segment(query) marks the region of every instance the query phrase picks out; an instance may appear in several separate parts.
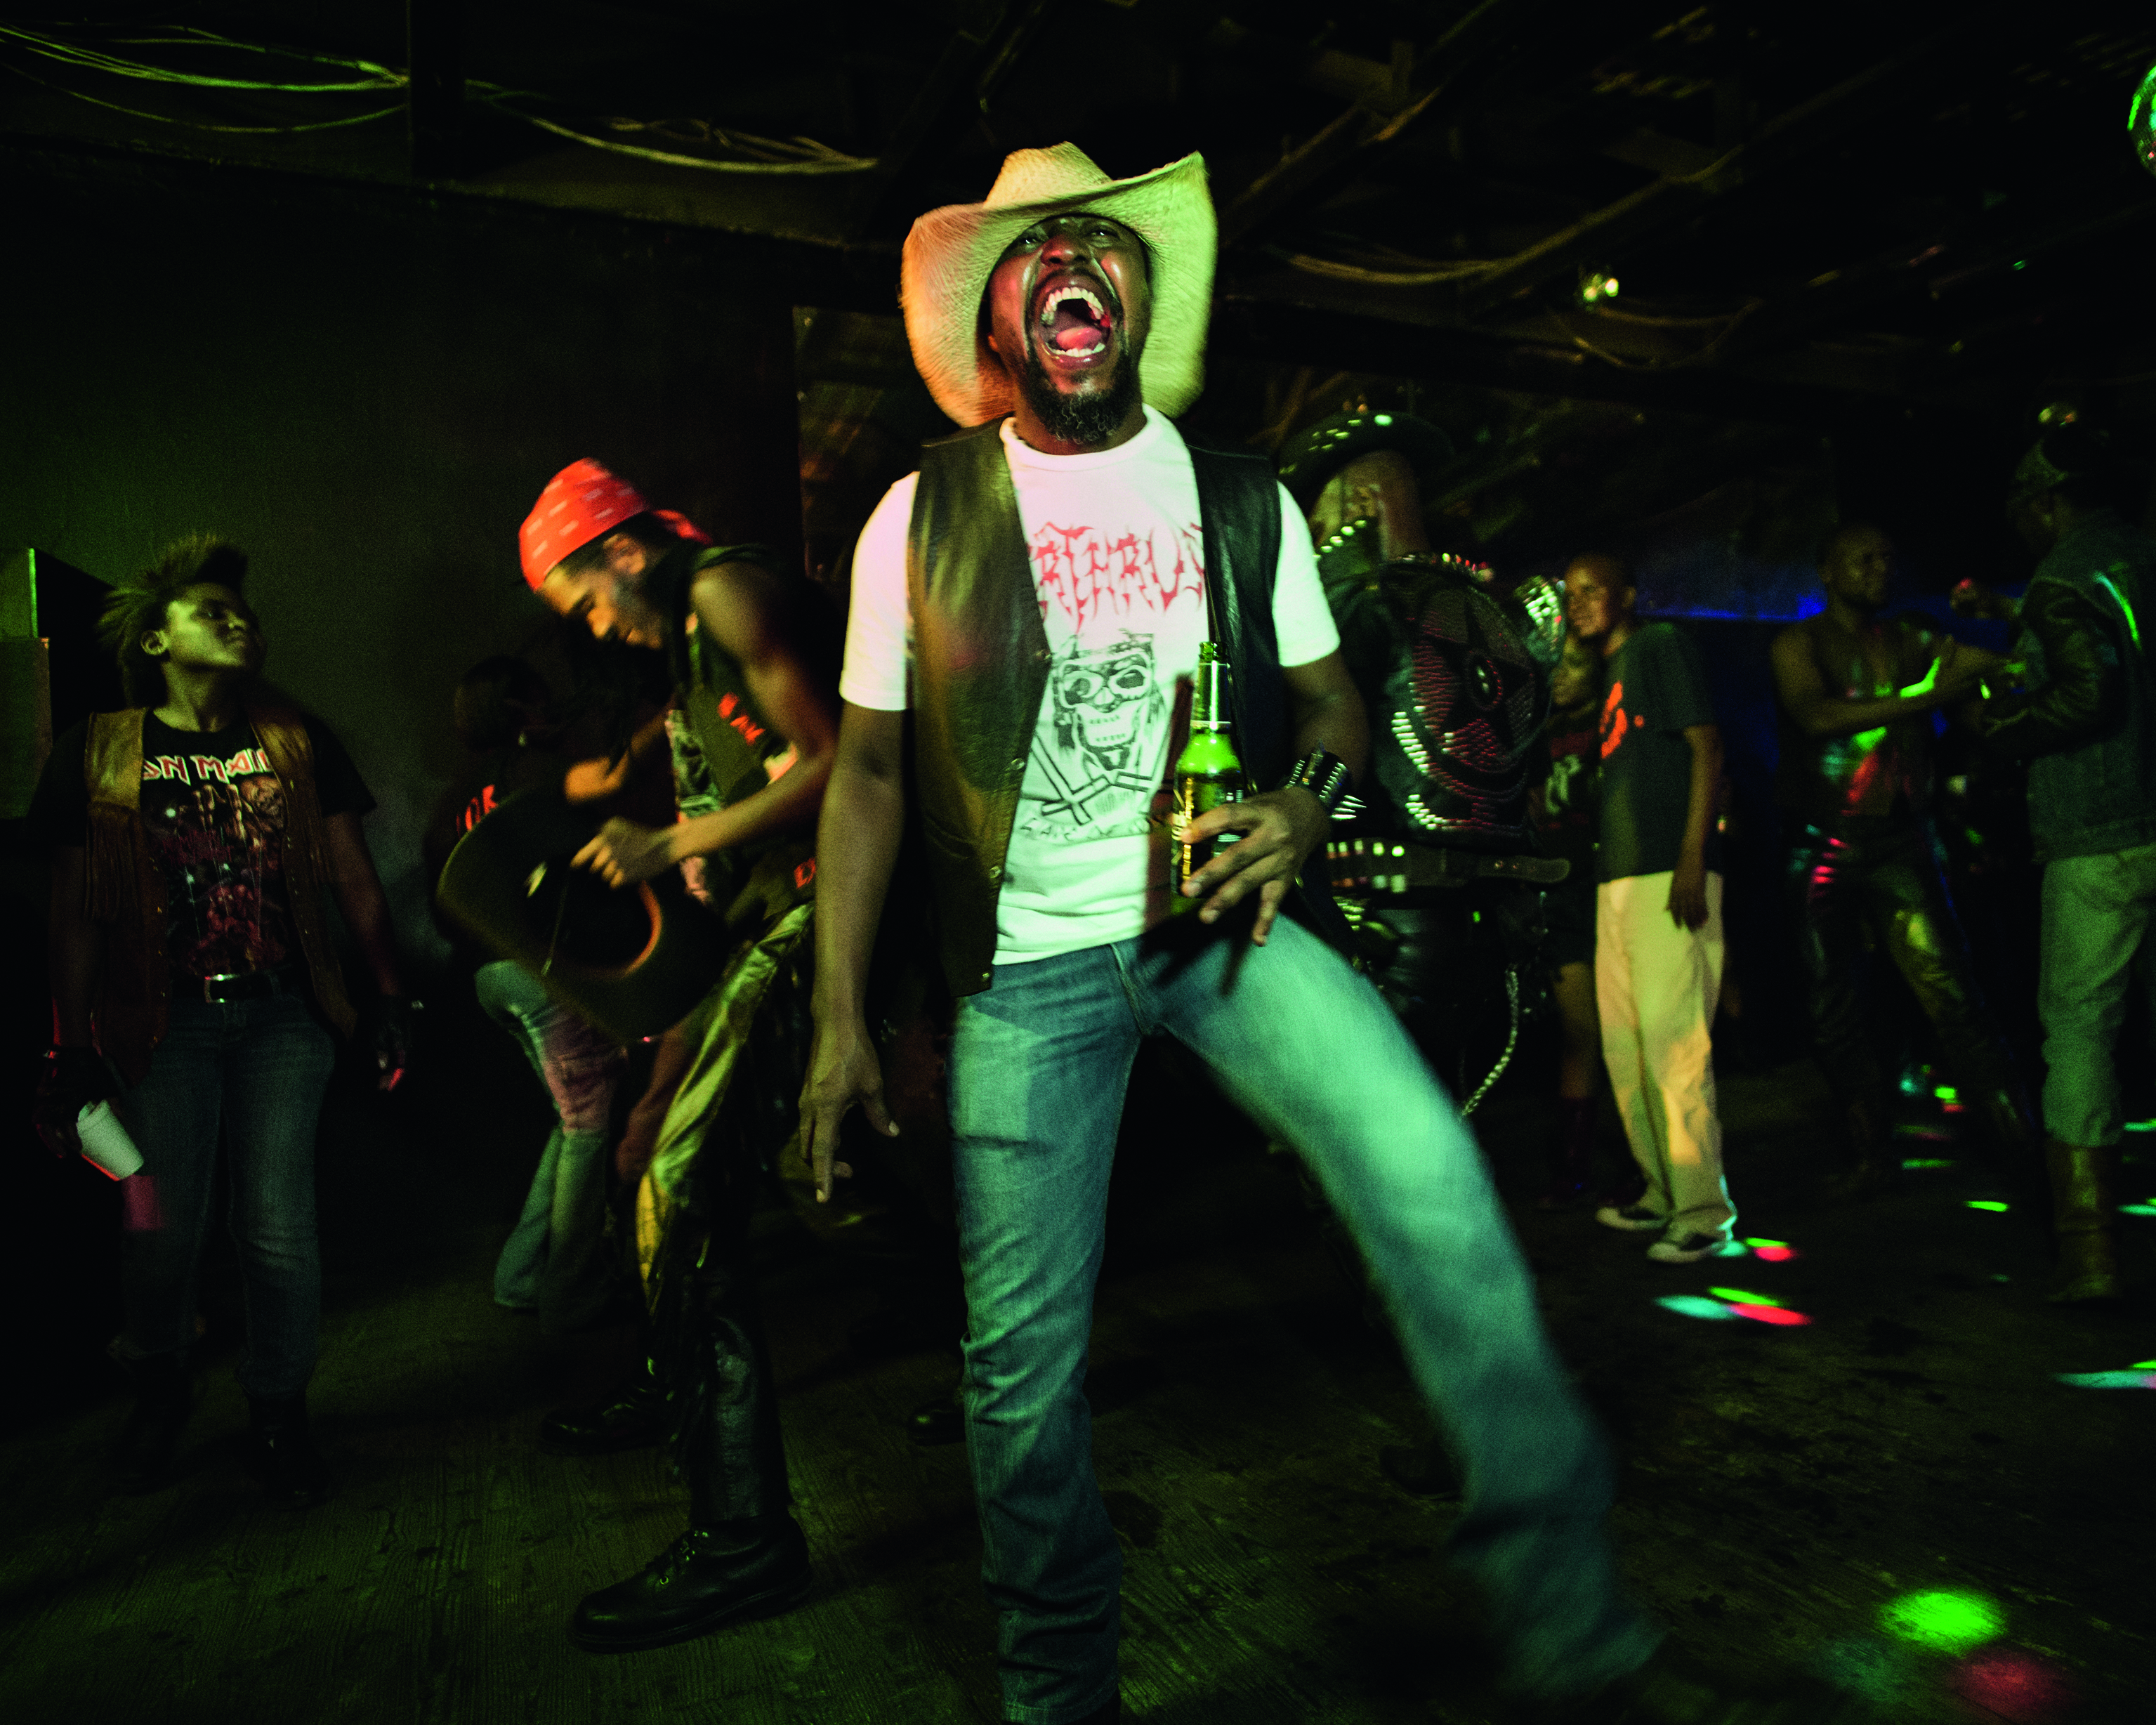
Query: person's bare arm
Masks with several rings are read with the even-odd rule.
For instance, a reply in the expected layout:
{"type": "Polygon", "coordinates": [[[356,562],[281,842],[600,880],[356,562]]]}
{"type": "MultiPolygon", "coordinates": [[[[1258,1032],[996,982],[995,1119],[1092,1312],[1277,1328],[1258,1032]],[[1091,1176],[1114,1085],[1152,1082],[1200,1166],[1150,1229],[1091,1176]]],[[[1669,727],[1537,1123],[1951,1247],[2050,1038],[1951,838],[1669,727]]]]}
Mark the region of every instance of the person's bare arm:
{"type": "Polygon", "coordinates": [[[803,1153],[813,1168],[819,1202],[828,1202],[834,1178],[852,1172],[836,1158],[840,1123],[857,1103],[875,1130],[892,1137],[898,1132],[884,1104],[882,1073],[865,1012],[869,963],[904,827],[903,713],[845,704],[818,834],[814,1034],[800,1106],[803,1153]]]}
{"type": "Polygon", "coordinates": [[[574,804],[603,800],[619,793],[654,761],[669,751],[665,713],[661,712],[638,729],[619,759],[595,758],[575,762],[566,771],[562,789],[565,799],[574,804]]]}
{"type": "Polygon", "coordinates": [[[756,707],[794,752],[793,764],[762,789],[722,809],[665,828],[652,828],[620,819],[610,821],[575,860],[618,886],[649,878],[689,857],[710,855],[772,834],[808,829],[815,822],[834,757],[839,721],[835,695],[808,666],[778,577],[752,563],[725,563],[700,572],[691,592],[699,625],[740,665],[756,707]]]}
{"type": "Polygon", "coordinates": [[[1697,930],[1707,922],[1708,911],[1705,887],[1705,853],[1722,775],[1723,750],[1717,726],[1708,724],[1686,727],[1682,734],[1692,753],[1686,824],[1666,907],[1678,927],[1697,930]]]}
{"type": "MultiPolygon", "coordinates": [[[[1201,815],[1188,829],[1194,843],[1230,830],[1244,835],[1191,878],[1191,896],[1208,896],[1199,916],[1209,924],[1255,890],[1260,895],[1251,938],[1264,945],[1280,906],[1312,851],[1323,841],[1330,819],[1314,793],[1298,788],[1263,792],[1201,815]]],[[[1342,757],[1358,781],[1368,763],[1368,726],[1363,704],[1338,651],[1315,662],[1284,669],[1296,758],[1320,747],[1342,757]]]]}
{"type": "Polygon", "coordinates": [[[1981,671],[1977,650],[1946,640],[1926,678],[1896,695],[1851,699],[1828,692],[1804,629],[1794,626],[1779,633],[1772,645],[1771,661],[1777,693],[1784,710],[1803,733],[1815,738],[1853,735],[1963,700],[1974,688],[1981,671]]]}

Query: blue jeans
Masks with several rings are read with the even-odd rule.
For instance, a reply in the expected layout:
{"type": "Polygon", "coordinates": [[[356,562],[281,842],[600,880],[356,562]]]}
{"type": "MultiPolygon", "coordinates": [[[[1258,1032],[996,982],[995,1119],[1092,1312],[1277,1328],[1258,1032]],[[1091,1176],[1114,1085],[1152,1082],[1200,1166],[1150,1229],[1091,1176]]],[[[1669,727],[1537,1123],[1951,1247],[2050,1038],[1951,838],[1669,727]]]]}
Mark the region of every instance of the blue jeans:
{"type": "Polygon", "coordinates": [[[2053,860],[2046,865],[2042,887],[2041,968],[2038,1005],[2046,1034],[2044,1054],[2048,1070],[2042,1100],[2046,1128],[2053,1137],[2074,1145],[2102,1147],[2119,1142],[2123,1124],[2116,1049],[2127,1013],[2127,992],[2137,952],[2143,949],[2156,911],[2156,843],[2118,851],[2053,860]]]}
{"type": "Polygon", "coordinates": [[[557,1117],[516,1222],[496,1264],[495,1299],[513,1309],[537,1309],[549,1327],[573,1327],[593,1320],[606,1306],[611,1274],[604,1244],[606,1214],[603,1155],[613,1100],[627,1062],[622,1047],[551,997],[539,982],[512,962],[485,965],[475,974],[475,989],[482,1009],[516,1040],[549,1093],[557,1117]]]}
{"type": "Polygon", "coordinates": [[[1314,936],[1282,918],[1264,947],[1182,921],[1141,938],[995,969],[991,988],[960,1003],[948,1088],[968,1298],[966,1418],[1008,1721],[1064,1725],[1103,1705],[1116,1691],[1121,1558],[1092,1469],[1085,1371],[1112,1153],[1128,1075],[1141,1039],[1165,1031],[1204,1060],[1239,1105],[1303,1156],[1356,1235],[1389,1299],[1409,1363],[1464,1470],[1469,1502],[1451,1555],[1483,1587],[1515,1686],[1532,1695],[1586,1692],[1644,1662],[1657,1638],[1621,1599],[1604,1524],[1612,1486],[1603,1445],[1543,1332],[1531,1279],[1471,1134],[1378,993],[1314,936]]]}
{"type": "Polygon", "coordinates": [[[322,1096],[334,1063],[333,1043],[297,992],[215,1005],[182,996],[176,977],[167,1034],[154,1052],[145,1080],[124,1093],[120,1106],[155,1192],[157,1227],[131,1226],[123,1237],[122,1271],[126,1325],[116,1351],[131,1359],[184,1352],[193,1340],[197,1275],[210,1214],[220,1129],[228,1153],[229,1224],[242,1270],[246,1333],[238,1380],[249,1398],[275,1400],[300,1395],[311,1378],[317,1353],[321,1278],[313,1181],[316,1137],[322,1096]]]}

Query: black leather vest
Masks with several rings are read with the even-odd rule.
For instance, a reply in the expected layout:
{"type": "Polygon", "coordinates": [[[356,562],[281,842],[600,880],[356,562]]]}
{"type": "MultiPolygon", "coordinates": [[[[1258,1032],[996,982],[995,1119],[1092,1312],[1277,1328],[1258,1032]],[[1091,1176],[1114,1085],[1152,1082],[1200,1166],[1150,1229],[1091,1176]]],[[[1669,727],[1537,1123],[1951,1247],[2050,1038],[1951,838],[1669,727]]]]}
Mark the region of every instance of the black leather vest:
{"type": "MultiPolygon", "coordinates": [[[[997,905],[1012,829],[1050,670],[1050,652],[998,421],[925,445],[907,539],[907,575],[913,633],[913,763],[922,847],[938,920],[942,969],[953,994],[978,993],[991,983],[997,905]]],[[[1249,782],[1257,788],[1277,785],[1291,762],[1286,693],[1276,647],[1272,603],[1282,527],[1276,480],[1269,460],[1251,452],[1213,449],[1186,436],[1199,489],[1205,578],[1215,630],[1230,661],[1234,732],[1249,782]]],[[[1287,902],[1300,920],[1328,939],[1344,944],[1347,932],[1326,886],[1301,885],[1287,902]]]]}

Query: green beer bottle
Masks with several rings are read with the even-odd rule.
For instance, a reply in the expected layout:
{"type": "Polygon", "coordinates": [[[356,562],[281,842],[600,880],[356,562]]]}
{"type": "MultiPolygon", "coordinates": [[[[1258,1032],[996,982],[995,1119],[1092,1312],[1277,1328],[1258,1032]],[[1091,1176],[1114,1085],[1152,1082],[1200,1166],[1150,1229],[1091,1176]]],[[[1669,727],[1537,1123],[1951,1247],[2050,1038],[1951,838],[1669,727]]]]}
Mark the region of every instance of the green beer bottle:
{"type": "Polygon", "coordinates": [[[1171,911],[1180,913],[1199,909],[1203,900],[1183,895],[1183,886],[1211,859],[1221,841],[1209,839],[1193,844],[1184,836],[1190,822],[1214,808],[1241,799],[1245,789],[1242,764],[1235,749],[1225,686],[1229,668],[1213,642],[1203,643],[1192,694],[1189,738],[1174,768],[1174,804],[1171,817],[1171,911]]]}

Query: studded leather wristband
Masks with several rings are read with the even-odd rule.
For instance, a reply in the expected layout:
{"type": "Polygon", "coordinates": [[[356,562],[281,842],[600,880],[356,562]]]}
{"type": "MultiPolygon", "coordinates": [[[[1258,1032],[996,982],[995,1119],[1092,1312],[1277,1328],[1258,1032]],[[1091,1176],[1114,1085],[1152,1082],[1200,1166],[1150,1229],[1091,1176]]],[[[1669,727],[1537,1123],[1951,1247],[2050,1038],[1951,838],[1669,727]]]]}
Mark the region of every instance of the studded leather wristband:
{"type": "Polygon", "coordinates": [[[1329,816],[1337,811],[1348,797],[1353,777],[1346,762],[1337,755],[1322,747],[1313,749],[1293,765],[1279,788],[1298,787],[1310,790],[1322,803],[1329,816]]]}

